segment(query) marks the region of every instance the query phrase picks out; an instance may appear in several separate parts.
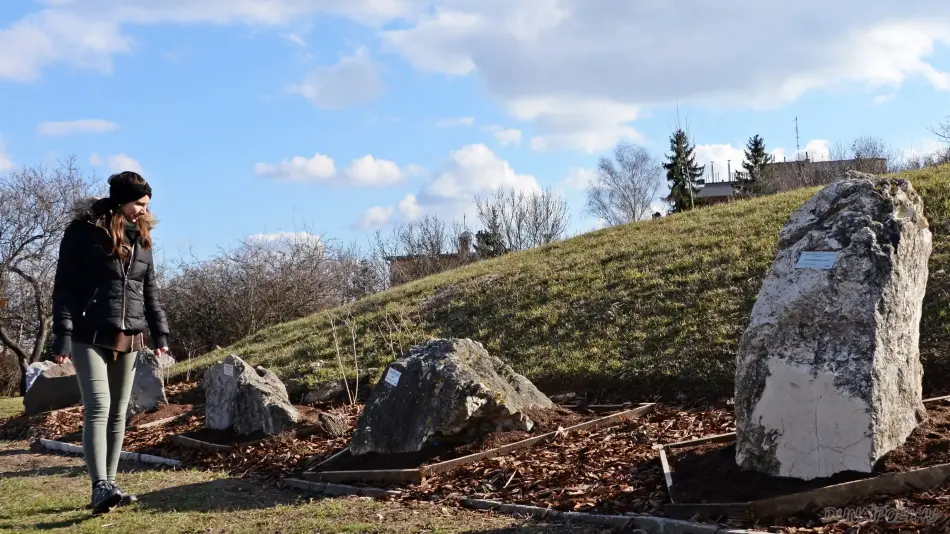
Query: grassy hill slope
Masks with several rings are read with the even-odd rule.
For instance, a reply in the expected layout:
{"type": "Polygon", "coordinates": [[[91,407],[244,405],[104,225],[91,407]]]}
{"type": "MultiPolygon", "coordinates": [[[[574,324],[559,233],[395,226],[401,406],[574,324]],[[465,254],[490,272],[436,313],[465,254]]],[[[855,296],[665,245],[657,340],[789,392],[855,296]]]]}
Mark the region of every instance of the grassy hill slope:
{"type": "MultiPolygon", "coordinates": [[[[587,391],[605,398],[683,400],[683,395],[729,397],[732,393],[735,354],[761,283],[774,257],[776,237],[792,212],[819,189],[811,188],[610,228],[547,246],[468,266],[377,294],[345,310],[334,310],[334,330],[326,313],[266,329],[234,345],[179,366],[178,373],[199,369],[231,352],[273,369],[286,380],[306,382],[339,374],[336,345],[352,366],[354,347],[363,367],[384,365],[402,350],[430,336],[473,338],[513,365],[546,392],[587,391]],[[348,316],[352,329],[342,323],[348,316]]],[[[948,279],[942,272],[950,258],[950,166],[904,174],[923,195],[935,242],[921,334],[927,392],[940,388],[945,362],[939,355],[950,347],[948,279]]]]}

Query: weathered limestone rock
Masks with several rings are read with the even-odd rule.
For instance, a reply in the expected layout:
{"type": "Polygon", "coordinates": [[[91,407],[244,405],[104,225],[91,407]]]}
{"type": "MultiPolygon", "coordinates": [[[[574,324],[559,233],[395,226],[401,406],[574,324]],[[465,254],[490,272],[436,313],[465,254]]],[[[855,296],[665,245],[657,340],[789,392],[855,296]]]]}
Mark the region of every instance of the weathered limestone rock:
{"type": "Polygon", "coordinates": [[[762,286],[738,352],[735,391],[737,433],[736,462],[741,467],[773,475],[806,479],[827,477],[843,471],[871,472],[877,459],[901,445],[926,415],[922,400],[922,367],[919,357],[919,329],[932,243],[921,199],[908,181],[849,172],[845,178],[824,188],[793,213],[779,237],[777,255],[762,286]],[[805,251],[837,251],[824,266],[805,251]]]}
{"type": "Polygon", "coordinates": [[[81,404],[82,400],[81,394],[73,363],[71,359],[60,365],[53,362],[41,362],[32,364],[32,369],[28,369],[27,384],[28,388],[24,397],[24,414],[29,415],[75,406],[81,404]]]}
{"type": "Polygon", "coordinates": [[[501,429],[531,430],[533,423],[522,411],[532,408],[551,408],[554,404],[530,382],[496,357],[489,354],[481,344],[468,339],[438,339],[412,348],[407,354],[389,365],[381,380],[377,384],[359,420],[350,445],[351,454],[358,455],[369,453],[393,454],[420,451],[430,440],[448,436],[474,435],[486,431],[501,429]]]}
{"type": "Polygon", "coordinates": [[[300,415],[289,399],[285,386],[274,373],[262,367],[253,368],[236,355],[231,355],[207,370],[203,376],[205,395],[205,426],[214,429],[232,429],[241,434],[249,434],[259,430],[267,434],[276,434],[289,429],[300,420],[300,415]]]}
{"type": "Polygon", "coordinates": [[[142,349],[137,355],[137,361],[128,411],[128,416],[145,411],[149,411],[168,403],[164,388],[168,368],[175,363],[174,359],[166,354],[156,357],[153,351],[149,349],[142,349]]]}

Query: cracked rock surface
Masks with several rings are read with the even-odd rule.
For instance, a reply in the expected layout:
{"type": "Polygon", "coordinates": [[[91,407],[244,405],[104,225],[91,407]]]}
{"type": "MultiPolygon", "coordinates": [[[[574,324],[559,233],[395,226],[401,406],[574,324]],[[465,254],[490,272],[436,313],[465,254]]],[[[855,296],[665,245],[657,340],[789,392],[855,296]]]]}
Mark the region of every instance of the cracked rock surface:
{"type": "Polygon", "coordinates": [[[417,452],[433,442],[443,438],[462,439],[497,430],[532,430],[533,422],[522,412],[528,409],[553,407],[553,402],[523,376],[515,372],[499,358],[490,354],[480,343],[467,339],[436,339],[412,348],[406,355],[390,364],[374,389],[354,432],[350,446],[351,454],[358,455],[369,453],[392,454],[417,452]]]}
{"type": "Polygon", "coordinates": [[[252,367],[236,355],[230,355],[205,371],[202,379],[205,393],[205,427],[221,430],[230,428],[240,434],[249,434],[259,431],[272,435],[280,433],[293,427],[300,419],[300,415],[289,399],[285,385],[273,372],[260,366],[252,367]]]}
{"type": "Polygon", "coordinates": [[[922,400],[922,367],[919,357],[919,328],[933,242],[920,197],[908,181],[850,172],[844,178],[823,188],[793,213],[780,234],[775,259],[760,290],[738,352],[735,386],[735,403],[737,432],[736,461],[740,467],[772,475],[810,480],[845,471],[870,472],[879,458],[902,444],[926,415],[922,400]],[[838,254],[830,268],[796,267],[802,251],[834,251],[838,254]]]}

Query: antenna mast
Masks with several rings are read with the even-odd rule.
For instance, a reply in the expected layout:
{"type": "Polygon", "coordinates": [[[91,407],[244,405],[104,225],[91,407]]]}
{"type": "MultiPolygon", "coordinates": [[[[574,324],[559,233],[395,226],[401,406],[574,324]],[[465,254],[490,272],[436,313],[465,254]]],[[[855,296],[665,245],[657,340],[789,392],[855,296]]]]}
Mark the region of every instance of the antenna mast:
{"type": "Polygon", "coordinates": [[[800,160],[801,156],[800,144],[799,137],[799,133],[798,120],[797,115],[794,120],[795,124],[796,146],[796,160],[800,160]]]}

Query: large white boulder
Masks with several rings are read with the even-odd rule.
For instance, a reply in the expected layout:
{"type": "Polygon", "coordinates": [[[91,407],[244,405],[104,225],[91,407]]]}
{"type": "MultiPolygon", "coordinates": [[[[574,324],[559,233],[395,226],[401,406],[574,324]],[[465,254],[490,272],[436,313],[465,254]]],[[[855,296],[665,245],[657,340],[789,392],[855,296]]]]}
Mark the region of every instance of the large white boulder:
{"type": "Polygon", "coordinates": [[[901,445],[926,415],[922,400],[922,367],[919,357],[919,329],[932,244],[922,200],[908,181],[849,172],[845,178],[825,187],[794,212],[779,235],[777,255],[763,283],[738,351],[735,389],[737,436],[736,461],[739,466],[771,475],[807,479],[827,477],[843,471],[871,472],[876,460],[901,445]]]}

